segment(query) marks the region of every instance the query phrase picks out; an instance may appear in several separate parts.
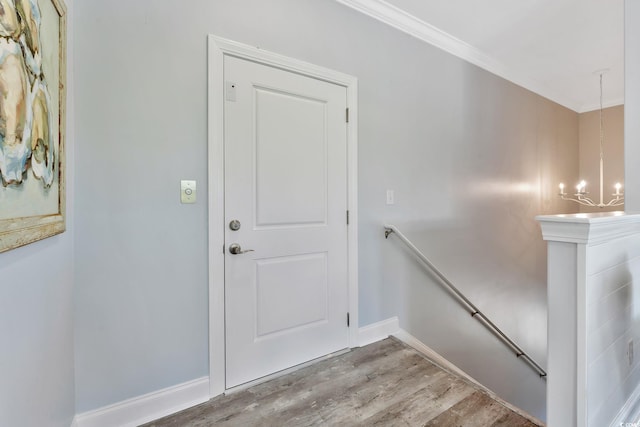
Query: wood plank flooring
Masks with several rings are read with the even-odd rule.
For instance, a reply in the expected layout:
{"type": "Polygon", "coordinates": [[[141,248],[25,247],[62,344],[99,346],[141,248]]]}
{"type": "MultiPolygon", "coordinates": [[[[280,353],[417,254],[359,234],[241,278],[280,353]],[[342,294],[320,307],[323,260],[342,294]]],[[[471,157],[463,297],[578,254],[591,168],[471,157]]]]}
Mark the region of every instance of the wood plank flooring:
{"type": "Polygon", "coordinates": [[[390,338],[324,361],[230,395],[217,397],[205,403],[145,425],[149,427],[262,426],[411,426],[482,427],[488,426],[533,427],[538,425],[504,406],[475,385],[440,368],[413,349],[394,339],[390,338]]]}

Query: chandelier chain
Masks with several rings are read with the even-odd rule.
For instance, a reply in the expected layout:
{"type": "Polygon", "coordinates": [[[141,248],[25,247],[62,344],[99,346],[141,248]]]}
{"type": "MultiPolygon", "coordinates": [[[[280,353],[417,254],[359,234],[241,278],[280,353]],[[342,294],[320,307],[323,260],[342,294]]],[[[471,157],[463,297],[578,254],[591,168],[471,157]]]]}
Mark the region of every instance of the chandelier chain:
{"type": "Polygon", "coordinates": [[[600,101],[599,119],[600,131],[600,159],[603,160],[603,144],[604,138],[603,115],[603,75],[604,74],[600,73],[600,101]]]}

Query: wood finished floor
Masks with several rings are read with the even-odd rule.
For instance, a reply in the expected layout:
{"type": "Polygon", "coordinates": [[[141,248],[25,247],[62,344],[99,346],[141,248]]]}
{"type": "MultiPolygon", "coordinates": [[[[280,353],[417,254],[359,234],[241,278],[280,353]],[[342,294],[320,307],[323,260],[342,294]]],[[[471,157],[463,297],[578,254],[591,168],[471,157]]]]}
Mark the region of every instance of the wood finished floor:
{"type": "Polygon", "coordinates": [[[484,391],[469,382],[441,369],[413,349],[393,339],[387,339],[310,366],[239,392],[217,397],[205,403],[144,425],[150,427],[258,426],[411,426],[482,427],[490,426],[519,427],[533,427],[537,425],[493,399],[484,391]]]}

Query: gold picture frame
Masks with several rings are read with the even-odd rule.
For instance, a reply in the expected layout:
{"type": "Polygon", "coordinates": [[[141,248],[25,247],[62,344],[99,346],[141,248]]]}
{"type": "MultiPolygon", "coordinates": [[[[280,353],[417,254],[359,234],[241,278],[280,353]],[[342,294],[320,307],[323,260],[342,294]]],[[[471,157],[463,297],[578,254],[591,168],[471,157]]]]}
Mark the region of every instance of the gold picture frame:
{"type": "Polygon", "coordinates": [[[0,17],[0,253],[64,232],[66,227],[65,204],[66,190],[65,171],[66,73],[66,7],[62,0],[0,0],[3,13],[0,17]]]}

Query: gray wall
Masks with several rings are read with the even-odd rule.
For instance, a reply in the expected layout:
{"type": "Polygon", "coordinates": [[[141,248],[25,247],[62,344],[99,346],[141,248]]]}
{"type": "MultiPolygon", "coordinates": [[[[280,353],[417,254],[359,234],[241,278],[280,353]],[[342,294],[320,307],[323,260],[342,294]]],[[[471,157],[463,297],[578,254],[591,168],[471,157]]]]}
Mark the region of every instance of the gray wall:
{"type": "Polygon", "coordinates": [[[74,376],[72,300],[73,282],[71,228],[68,224],[68,231],[63,235],[55,237],[0,255],[0,275],[3,279],[0,284],[0,335],[2,339],[2,349],[0,359],[0,426],[69,426],[74,415],[74,376]]]}
{"type": "Polygon", "coordinates": [[[0,254],[0,426],[39,427],[43,426],[67,427],[71,424],[75,411],[73,325],[73,296],[74,172],[74,165],[73,50],[73,0],[66,0],[69,19],[68,34],[68,56],[67,155],[67,232],[30,245],[0,254]]]}
{"type": "Polygon", "coordinates": [[[183,1],[83,2],[77,3],[76,74],[77,95],[76,206],[76,380],[78,413],[202,376],[208,375],[208,342],[206,134],[206,21],[215,15],[213,5],[202,0],[202,10],[185,8],[183,1]],[[181,206],[179,197],[180,179],[195,179],[198,183],[198,204],[181,206]]]}
{"type": "Polygon", "coordinates": [[[538,416],[544,418],[544,384],[476,324],[432,282],[396,241],[383,239],[382,224],[390,221],[403,228],[480,306],[544,363],[546,344],[545,274],[546,253],[534,215],[570,209],[556,200],[557,182],[577,176],[578,115],[335,2],[318,0],[256,0],[214,1],[142,0],[124,3],[86,0],[77,4],[77,123],[76,342],[77,410],[82,412],[208,374],[207,285],[207,83],[206,35],[212,33],[357,76],[359,80],[360,326],[398,315],[404,328],[506,397],[538,416]],[[199,202],[194,205],[179,205],[179,179],[197,179],[199,202]],[[395,189],[396,205],[385,206],[385,189],[395,189]]]}

